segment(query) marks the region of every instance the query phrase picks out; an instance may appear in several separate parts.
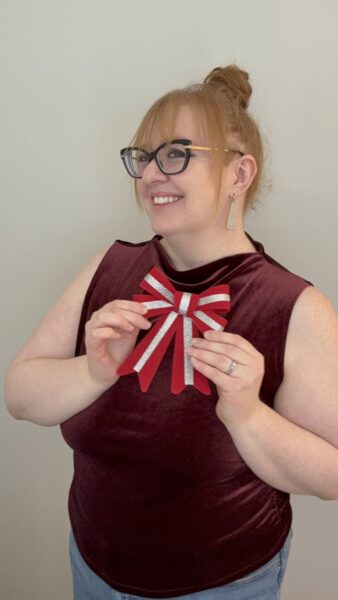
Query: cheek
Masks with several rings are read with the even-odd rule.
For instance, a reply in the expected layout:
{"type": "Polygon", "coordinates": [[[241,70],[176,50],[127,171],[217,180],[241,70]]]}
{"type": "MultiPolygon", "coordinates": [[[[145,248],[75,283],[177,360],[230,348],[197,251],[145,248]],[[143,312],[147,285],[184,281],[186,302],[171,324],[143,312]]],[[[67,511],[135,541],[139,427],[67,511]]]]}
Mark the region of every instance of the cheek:
{"type": "Polygon", "coordinates": [[[209,178],[202,181],[200,181],[195,190],[195,195],[198,200],[200,205],[207,211],[211,213],[217,211],[218,200],[217,195],[217,191],[216,187],[213,182],[209,178]]]}

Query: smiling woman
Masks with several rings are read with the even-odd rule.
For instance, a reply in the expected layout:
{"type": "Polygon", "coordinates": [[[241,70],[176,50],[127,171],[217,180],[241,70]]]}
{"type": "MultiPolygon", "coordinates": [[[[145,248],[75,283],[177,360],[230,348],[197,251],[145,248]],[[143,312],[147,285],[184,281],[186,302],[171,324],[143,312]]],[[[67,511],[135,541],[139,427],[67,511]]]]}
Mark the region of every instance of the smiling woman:
{"type": "Polygon", "coordinates": [[[338,337],[337,318],[329,301],[308,282],[277,263],[244,229],[244,214],[257,197],[263,166],[263,150],[257,125],[247,111],[251,92],[248,74],[233,65],[212,70],[202,84],[167,93],[148,110],[130,146],[120,152],[129,175],[134,178],[138,201],[147,213],[155,236],[139,244],[119,240],[89,263],[44,318],[11,365],[6,378],[7,405],[14,417],[45,425],[60,424],[65,440],[74,451],[74,476],[69,497],[71,559],[75,600],[119,598],[179,598],[243,600],[278,600],[290,546],[292,517],[289,494],[308,494],[327,499],[338,498],[338,337]]]}

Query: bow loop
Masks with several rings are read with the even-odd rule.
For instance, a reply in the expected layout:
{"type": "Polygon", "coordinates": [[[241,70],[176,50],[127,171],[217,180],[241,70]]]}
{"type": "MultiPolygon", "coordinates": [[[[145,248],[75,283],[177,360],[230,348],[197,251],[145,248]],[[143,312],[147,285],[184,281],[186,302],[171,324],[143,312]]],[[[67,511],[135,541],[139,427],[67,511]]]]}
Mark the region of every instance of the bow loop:
{"type": "Polygon", "coordinates": [[[216,313],[227,312],[230,307],[229,285],[222,285],[211,287],[199,295],[176,290],[172,284],[160,269],[153,267],[140,284],[141,288],[150,294],[134,295],[133,300],[144,304],[148,309],[147,317],[159,317],[147,333],[134,349],[130,355],[118,369],[118,375],[124,375],[137,372],[142,392],[147,391],[154,377],[171,340],[175,339],[171,386],[172,394],[179,394],[188,385],[194,385],[201,393],[210,394],[210,387],[206,377],[194,369],[189,356],[186,351],[192,343],[192,338],[209,329],[223,330],[228,321],[216,313]]]}

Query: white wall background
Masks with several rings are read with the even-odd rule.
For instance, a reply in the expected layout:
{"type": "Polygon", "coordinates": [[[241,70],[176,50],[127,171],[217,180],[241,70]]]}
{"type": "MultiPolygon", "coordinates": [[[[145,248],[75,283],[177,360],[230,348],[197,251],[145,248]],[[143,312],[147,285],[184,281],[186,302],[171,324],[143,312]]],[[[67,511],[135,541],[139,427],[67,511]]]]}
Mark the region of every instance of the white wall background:
{"type": "MultiPolygon", "coordinates": [[[[129,142],[146,108],[163,92],[193,81],[200,81],[212,67],[235,61],[250,72],[254,87],[252,109],[269,141],[270,187],[260,208],[248,220],[247,230],[263,242],[269,253],[286,266],[314,282],[338,307],[337,266],[337,185],[338,5],[336,0],[254,0],[169,0],[132,0],[125,2],[110,0],[0,0],[1,88],[0,96],[1,142],[1,322],[3,371],[34,326],[85,262],[102,247],[118,238],[138,241],[152,236],[144,217],[135,208],[131,184],[120,163],[119,149],[129,142]]],[[[1,406],[0,596],[5,600],[66,600],[72,597],[67,551],[68,520],[67,494],[72,472],[72,457],[57,428],[45,428],[13,420],[1,406]]],[[[294,499],[294,541],[283,596],[284,600],[337,600],[338,504],[298,497],[294,499]]]]}

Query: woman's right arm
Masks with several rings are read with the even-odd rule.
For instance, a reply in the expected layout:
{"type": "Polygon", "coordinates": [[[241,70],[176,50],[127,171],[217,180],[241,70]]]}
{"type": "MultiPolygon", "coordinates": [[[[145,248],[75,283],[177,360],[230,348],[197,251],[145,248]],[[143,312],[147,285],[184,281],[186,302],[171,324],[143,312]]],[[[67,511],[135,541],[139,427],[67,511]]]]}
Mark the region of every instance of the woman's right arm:
{"type": "Polygon", "coordinates": [[[6,376],[5,393],[7,408],[14,418],[23,419],[46,426],[57,425],[89,406],[105,391],[118,380],[117,369],[133,348],[140,329],[148,329],[151,323],[143,317],[147,310],[140,304],[132,301],[115,300],[107,304],[94,313],[86,325],[86,355],[74,357],[76,338],[84,298],[90,282],[106,251],[95,256],[92,260],[78,275],[36,328],[31,336],[10,365],[6,376]]]}

